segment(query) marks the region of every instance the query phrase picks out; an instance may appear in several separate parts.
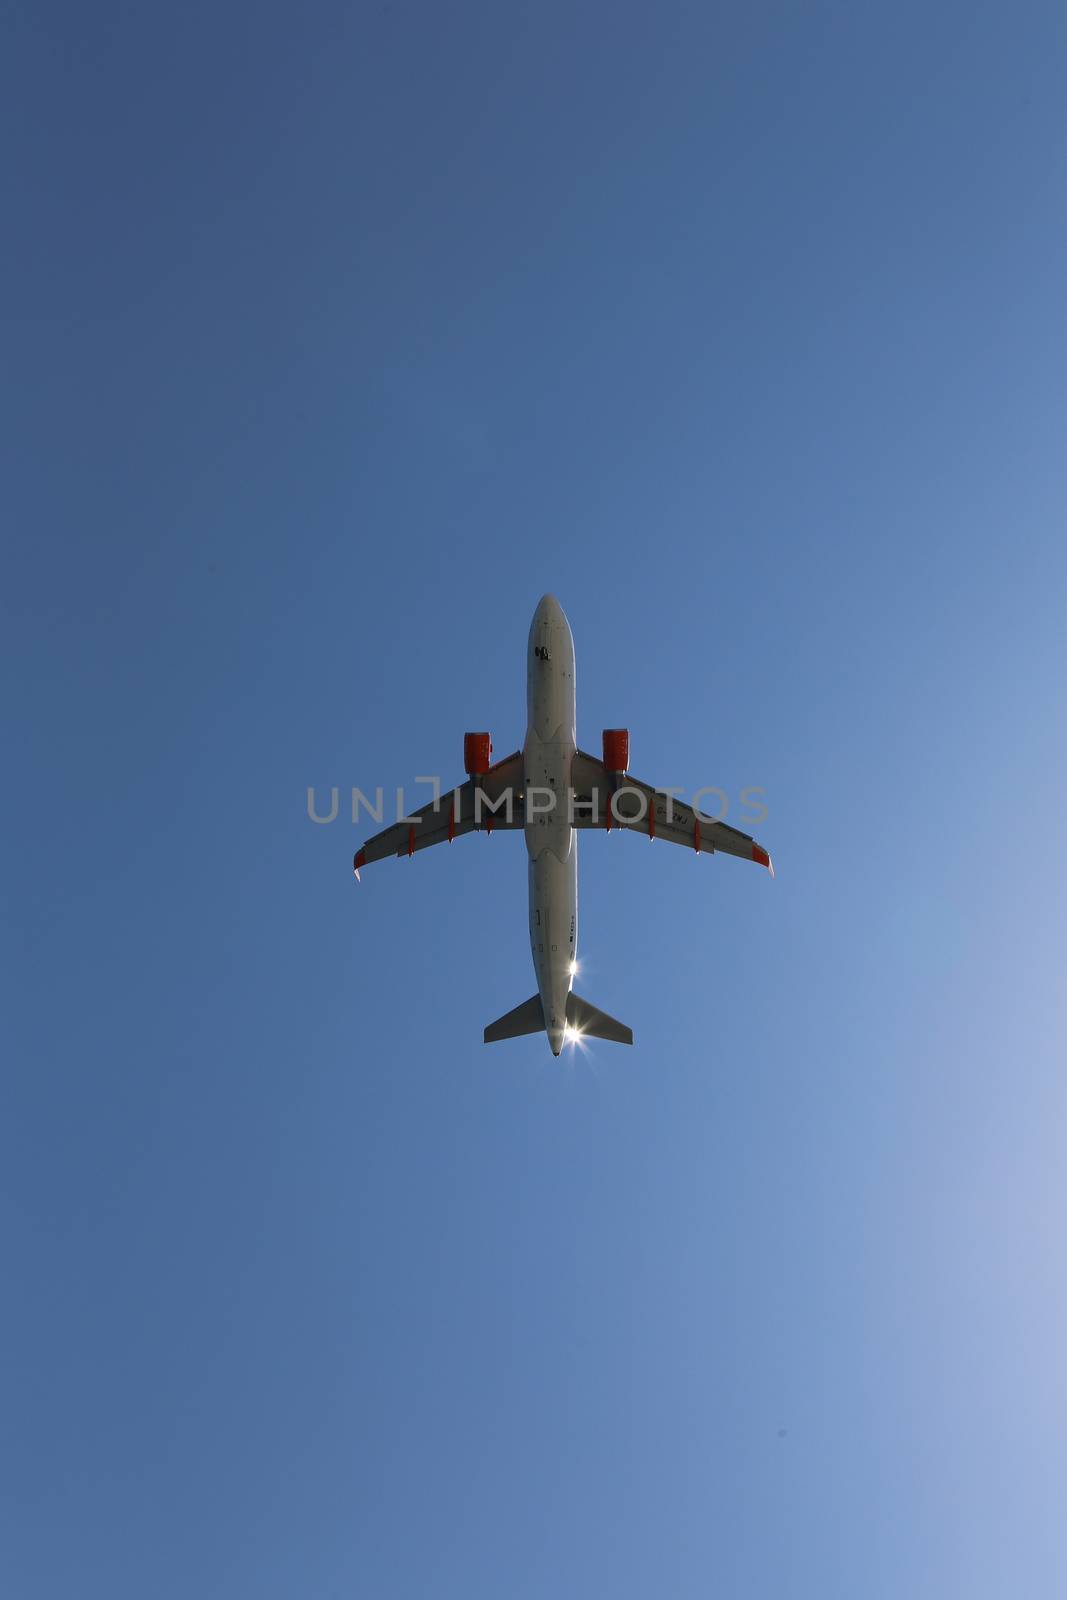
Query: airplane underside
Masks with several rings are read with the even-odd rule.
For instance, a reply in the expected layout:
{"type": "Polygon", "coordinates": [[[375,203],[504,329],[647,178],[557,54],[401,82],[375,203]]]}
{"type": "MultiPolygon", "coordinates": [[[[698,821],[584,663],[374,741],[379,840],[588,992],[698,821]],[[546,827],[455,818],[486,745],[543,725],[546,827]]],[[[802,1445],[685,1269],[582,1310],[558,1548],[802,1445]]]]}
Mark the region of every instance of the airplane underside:
{"type": "Polygon", "coordinates": [[[720,852],[756,862],[774,872],[767,851],[747,835],[697,811],[666,791],[657,790],[629,775],[629,735],[625,729],[604,730],[602,760],[579,750],[576,743],[574,646],[570,626],[556,598],[546,595],[537,606],[530,629],[527,666],[527,731],[523,749],[494,764],[489,733],[468,733],[463,740],[467,782],[367,841],[354,857],[354,870],[390,855],[405,856],[474,831],[523,829],[529,858],[529,934],[537,987],[536,993],[484,1029],[486,1044],[544,1031],[556,1057],[569,1039],[587,1037],[632,1045],[633,1031],[576,994],[572,982],[577,965],[577,840],[579,831],[618,828],[692,848],[697,854],[720,852]]]}

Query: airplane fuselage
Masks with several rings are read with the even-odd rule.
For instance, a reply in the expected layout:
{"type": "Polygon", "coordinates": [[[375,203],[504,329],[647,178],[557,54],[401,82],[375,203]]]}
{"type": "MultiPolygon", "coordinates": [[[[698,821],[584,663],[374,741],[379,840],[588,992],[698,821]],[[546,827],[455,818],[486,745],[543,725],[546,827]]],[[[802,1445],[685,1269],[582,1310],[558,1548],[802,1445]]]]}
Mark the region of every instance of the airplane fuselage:
{"type": "Polygon", "coordinates": [[[575,662],[573,638],[565,615],[555,598],[547,595],[538,606],[531,625],[528,646],[528,725],[523,754],[527,806],[525,836],[528,856],[530,936],[532,955],[548,1038],[554,1055],[560,1055],[566,1030],[567,998],[572,985],[577,945],[577,834],[572,825],[568,798],[576,743],[575,662]]]}

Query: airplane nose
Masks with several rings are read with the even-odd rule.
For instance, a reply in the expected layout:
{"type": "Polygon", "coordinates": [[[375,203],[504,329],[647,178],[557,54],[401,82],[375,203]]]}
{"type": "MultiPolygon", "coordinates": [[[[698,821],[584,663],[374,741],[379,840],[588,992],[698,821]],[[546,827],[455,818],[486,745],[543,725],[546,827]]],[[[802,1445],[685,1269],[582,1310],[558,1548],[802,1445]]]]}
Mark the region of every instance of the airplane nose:
{"type": "Polygon", "coordinates": [[[557,621],[562,615],[562,608],[554,595],[547,594],[542,597],[539,603],[535,614],[537,619],[541,621],[557,621]]]}

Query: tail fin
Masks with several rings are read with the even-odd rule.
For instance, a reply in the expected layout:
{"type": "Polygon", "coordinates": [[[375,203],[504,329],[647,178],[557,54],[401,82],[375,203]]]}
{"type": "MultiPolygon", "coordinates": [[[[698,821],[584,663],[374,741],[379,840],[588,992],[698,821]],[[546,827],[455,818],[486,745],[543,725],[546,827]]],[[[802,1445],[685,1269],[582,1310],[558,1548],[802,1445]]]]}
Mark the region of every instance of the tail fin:
{"type": "Polygon", "coordinates": [[[543,1031],[545,1025],[540,993],[535,993],[532,997],[484,1028],[484,1042],[489,1043],[543,1031]]]}
{"type": "MultiPolygon", "coordinates": [[[[633,1045],[633,1034],[631,1029],[583,999],[572,990],[567,997],[567,1024],[577,1032],[585,1036],[629,1045],[633,1045]]],[[[533,996],[486,1027],[483,1036],[486,1044],[543,1031],[545,1026],[542,1003],[539,993],[533,996]]]]}
{"type": "Polygon", "coordinates": [[[631,1028],[610,1016],[579,996],[572,990],[568,996],[567,1005],[567,1023],[582,1035],[629,1045],[633,1045],[633,1033],[631,1028]]]}

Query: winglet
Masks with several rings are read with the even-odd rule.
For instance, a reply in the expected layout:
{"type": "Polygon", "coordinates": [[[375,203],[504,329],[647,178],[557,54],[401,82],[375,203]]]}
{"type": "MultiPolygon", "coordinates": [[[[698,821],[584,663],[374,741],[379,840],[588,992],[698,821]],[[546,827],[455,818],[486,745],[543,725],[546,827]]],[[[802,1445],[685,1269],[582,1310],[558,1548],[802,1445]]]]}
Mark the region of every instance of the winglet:
{"type": "Polygon", "coordinates": [[[769,854],[764,848],[759,845],[754,843],[752,846],[752,860],[756,863],[765,867],[768,869],[772,877],[774,876],[774,869],[769,854]]]}
{"type": "Polygon", "coordinates": [[[366,851],[361,849],[354,855],[353,869],[356,880],[360,882],[360,867],[366,865],[366,851]]]}

